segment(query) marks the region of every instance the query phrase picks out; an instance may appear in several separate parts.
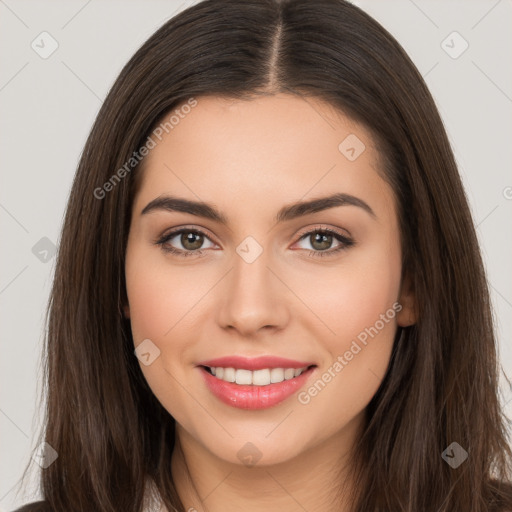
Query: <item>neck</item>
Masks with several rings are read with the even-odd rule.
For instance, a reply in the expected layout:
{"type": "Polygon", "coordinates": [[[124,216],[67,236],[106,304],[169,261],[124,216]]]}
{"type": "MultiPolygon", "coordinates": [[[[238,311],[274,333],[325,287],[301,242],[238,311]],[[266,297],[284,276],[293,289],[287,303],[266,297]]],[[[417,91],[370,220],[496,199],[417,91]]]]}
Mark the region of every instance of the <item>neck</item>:
{"type": "Polygon", "coordinates": [[[277,510],[284,512],[303,510],[310,512],[325,512],[335,510],[342,512],[349,512],[348,493],[350,486],[350,471],[348,464],[349,447],[353,446],[362,424],[362,417],[358,417],[335,436],[287,461],[277,464],[263,466],[255,465],[250,467],[225,461],[214,455],[177,424],[175,429],[176,442],[172,457],[172,475],[178,493],[186,511],[195,512],[238,512],[242,510],[249,512],[265,510],[277,510]]]}

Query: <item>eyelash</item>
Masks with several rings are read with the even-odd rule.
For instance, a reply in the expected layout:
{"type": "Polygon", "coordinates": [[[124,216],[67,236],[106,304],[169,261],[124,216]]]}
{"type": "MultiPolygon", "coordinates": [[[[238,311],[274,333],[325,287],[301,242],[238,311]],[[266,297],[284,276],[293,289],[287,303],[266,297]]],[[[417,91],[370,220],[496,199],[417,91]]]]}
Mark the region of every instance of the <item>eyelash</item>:
{"type": "MultiPolygon", "coordinates": [[[[315,257],[322,257],[331,256],[349,248],[355,244],[354,240],[332,229],[322,228],[319,227],[302,234],[298,240],[299,241],[313,234],[317,234],[318,233],[331,235],[342,244],[336,248],[331,250],[319,251],[309,250],[307,255],[315,257]]],[[[171,253],[179,257],[197,256],[198,257],[202,256],[205,251],[200,249],[192,251],[185,251],[177,249],[171,246],[166,246],[165,244],[177,235],[184,233],[189,233],[200,234],[209,239],[211,238],[203,231],[197,228],[180,228],[165,235],[155,242],[156,245],[160,245],[162,250],[167,253],[171,253]]]]}

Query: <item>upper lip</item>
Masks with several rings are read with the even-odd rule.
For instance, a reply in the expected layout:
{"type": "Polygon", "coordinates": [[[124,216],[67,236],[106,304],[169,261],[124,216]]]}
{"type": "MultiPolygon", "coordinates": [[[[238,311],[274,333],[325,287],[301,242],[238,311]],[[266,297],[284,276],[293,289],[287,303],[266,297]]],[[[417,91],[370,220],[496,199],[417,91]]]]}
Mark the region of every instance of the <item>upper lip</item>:
{"type": "Polygon", "coordinates": [[[209,360],[201,362],[198,366],[219,367],[240,369],[253,370],[251,371],[271,368],[304,368],[315,364],[311,362],[304,362],[273,356],[245,357],[233,355],[209,360]]]}

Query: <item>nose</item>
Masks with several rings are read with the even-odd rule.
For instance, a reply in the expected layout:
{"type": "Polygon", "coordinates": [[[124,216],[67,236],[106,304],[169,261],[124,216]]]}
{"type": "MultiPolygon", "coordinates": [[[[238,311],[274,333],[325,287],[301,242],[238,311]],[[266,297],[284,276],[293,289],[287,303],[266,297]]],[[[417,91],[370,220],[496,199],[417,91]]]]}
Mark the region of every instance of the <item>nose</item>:
{"type": "Polygon", "coordinates": [[[237,254],[234,255],[233,266],[226,276],[223,285],[220,290],[220,295],[217,322],[224,329],[237,331],[242,337],[253,337],[264,331],[272,330],[277,331],[283,329],[289,321],[290,312],[286,301],[291,295],[282,280],[277,277],[278,273],[273,268],[269,256],[270,251],[265,251],[254,261],[249,263],[237,254]]]}

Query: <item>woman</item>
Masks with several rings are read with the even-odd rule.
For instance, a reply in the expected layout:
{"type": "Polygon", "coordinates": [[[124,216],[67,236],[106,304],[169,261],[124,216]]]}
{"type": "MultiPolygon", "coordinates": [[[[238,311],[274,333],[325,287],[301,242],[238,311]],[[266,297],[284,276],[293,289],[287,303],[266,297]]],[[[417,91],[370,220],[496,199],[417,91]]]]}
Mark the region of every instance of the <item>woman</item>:
{"type": "Polygon", "coordinates": [[[194,510],[422,511],[511,511],[510,457],[505,420],[498,401],[496,345],[486,280],[471,216],[444,127],[421,75],[393,37],[362,10],[341,0],[239,1],[214,0],[198,3],[172,18],[145,43],[124,68],[103,105],[85,147],[73,186],[63,228],[50,304],[47,344],[48,406],[44,438],[46,462],[40,477],[45,500],[19,510],[84,511],[194,510]]]}

